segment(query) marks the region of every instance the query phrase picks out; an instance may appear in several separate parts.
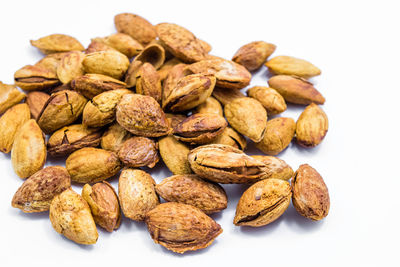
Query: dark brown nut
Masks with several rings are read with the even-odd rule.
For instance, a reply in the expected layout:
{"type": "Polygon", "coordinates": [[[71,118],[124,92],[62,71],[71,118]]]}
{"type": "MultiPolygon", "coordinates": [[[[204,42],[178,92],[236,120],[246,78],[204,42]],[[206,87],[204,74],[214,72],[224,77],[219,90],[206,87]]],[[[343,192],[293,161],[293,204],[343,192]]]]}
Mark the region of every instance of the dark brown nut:
{"type": "Polygon", "coordinates": [[[150,139],[145,137],[131,137],[123,143],[118,153],[119,158],[124,165],[128,167],[141,167],[146,166],[150,168],[153,168],[159,160],[158,151],[158,147],[157,143],[150,139]]]}
{"type": "Polygon", "coordinates": [[[244,135],[248,137],[255,142],[260,142],[264,135],[266,129],[267,121],[267,113],[261,103],[256,100],[252,98],[246,97],[238,98],[227,104],[224,108],[224,112],[225,116],[229,123],[235,130],[244,135]]]}
{"type": "Polygon", "coordinates": [[[176,57],[186,63],[191,63],[199,61],[205,59],[206,54],[202,46],[202,44],[195,36],[195,35],[186,29],[178,25],[170,23],[161,23],[156,26],[157,33],[160,41],[165,48],[176,57]]]}
{"type": "Polygon", "coordinates": [[[112,151],[117,153],[120,149],[124,142],[132,136],[129,132],[122,127],[116,122],[114,124],[110,125],[108,129],[106,130],[101,139],[101,148],[112,151]]]}
{"type": "Polygon", "coordinates": [[[46,103],[50,97],[51,96],[43,92],[38,91],[34,91],[27,94],[26,103],[28,104],[30,111],[31,114],[34,119],[37,119],[41,111],[46,103]]]}
{"type": "Polygon", "coordinates": [[[135,94],[125,94],[117,106],[116,120],[123,128],[136,135],[150,137],[157,137],[167,135],[171,132],[167,119],[159,104],[152,97],[135,94]]]}
{"type": "Polygon", "coordinates": [[[84,50],[84,48],[80,42],[74,38],[70,36],[62,34],[53,34],[41,38],[37,40],[32,40],[30,41],[32,46],[37,47],[42,53],[47,54],[57,53],[62,52],[66,52],[75,50],[80,51],[84,50]]]}
{"type": "Polygon", "coordinates": [[[246,97],[241,91],[234,89],[229,89],[217,87],[215,87],[212,95],[224,106],[229,103],[238,98],[241,98],[246,97]]]}
{"type": "Polygon", "coordinates": [[[270,55],[275,51],[276,47],[275,45],[261,41],[256,41],[245,45],[240,48],[235,54],[231,60],[242,65],[250,71],[254,71],[260,68],[265,62],[270,55]]]}
{"type": "Polygon", "coordinates": [[[0,115],[6,111],[6,110],[22,101],[26,96],[23,92],[21,92],[13,85],[8,85],[1,82],[0,83],[0,115]]]}
{"type": "Polygon", "coordinates": [[[163,88],[162,103],[164,104],[171,94],[180,80],[184,77],[193,73],[187,69],[187,65],[185,64],[177,64],[171,68],[164,82],[163,83],[163,88]]]}
{"type": "Polygon", "coordinates": [[[206,214],[210,214],[218,212],[226,208],[228,199],[224,189],[218,184],[206,181],[195,175],[185,174],[187,175],[176,175],[163,179],[161,183],[156,186],[156,192],[165,200],[169,202],[176,202],[191,205],[200,209],[206,214]]]}
{"type": "Polygon", "coordinates": [[[119,80],[124,76],[128,68],[130,63],[128,57],[121,53],[117,51],[100,51],[98,52],[94,52],[86,55],[82,63],[85,71],[87,73],[101,74],[106,75],[119,80]]]}
{"type": "Polygon", "coordinates": [[[37,90],[42,90],[50,88],[58,84],[59,81],[55,72],[49,70],[42,67],[38,66],[27,65],[15,72],[14,77],[16,87],[17,86],[24,90],[30,91],[37,90]]]}
{"type": "Polygon", "coordinates": [[[64,84],[68,84],[69,83],[75,78],[81,76],[85,74],[82,63],[85,57],[85,53],[78,51],[73,51],[66,53],[59,63],[57,67],[57,76],[60,81],[64,84]]]}
{"type": "Polygon", "coordinates": [[[257,227],[264,226],[278,219],[286,210],[290,204],[291,192],[290,184],[286,181],[279,179],[265,179],[254,184],[244,192],[238,203],[234,220],[234,224],[238,226],[248,226],[257,227]]]}
{"type": "Polygon", "coordinates": [[[165,59],[165,52],[164,48],[160,45],[153,43],[145,47],[142,52],[136,56],[133,62],[139,61],[143,63],[148,63],[152,65],[156,70],[160,68],[164,63],[165,59]]]}
{"type": "Polygon", "coordinates": [[[68,90],[60,91],[51,95],[42,110],[37,119],[37,121],[41,129],[47,134],[49,134],[61,128],[74,122],[82,114],[84,107],[87,103],[87,99],[78,93],[74,91],[68,90]]]}
{"type": "Polygon", "coordinates": [[[82,190],[82,196],[86,201],[89,205],[93,216],[94,221],[109,232],[119,228],[121,220],[121,211],[119,203],[118,197],[113,187],[108,183],[108,182],[104,181],[100,183],[97,183],[92,186],[85,184],[82,190]]]}
{"type": "Polygon", "coordinates": [[[167,61],[162,65],[158,71],[158,73],[160,76],[161,81],[164,81],[167,77],[171,69],[175,66],[179,64],[182,64],[182,62],[178,59],[174,57],[174,58],[171,59],[167,61]]]}
{"type": "Polygon", "coordinates": [[[163,109],[169,110],[173,112],[177,112],[189,110],[203,103],[210,97],[215,86],[216,80],[214,76],[207,76],[199,74],[193,74],[187,76],[180,79],[174,88],[170,93],[163,103],[163,109]]]}
{"type": "Polygon", "coordinates": [[[230,146],[214,144],[197,147],[189,152],[188,158],[191,168],[197,175],[214,182],[227,184],[228,183],[248,183],[257,181],[264,178],[266,168],[265,164],[247,155],[240,150],[230,146]]]}
{"type": "Polygon", "coordinates": [[[99,146],[102,134],[101,130],[94,128],[89,128],[81,124],[77,124],[64,127],[58,130],[51,135],[48,141],[48,152],[51,156],[55,157],[59,157],[66,156],[79,149],[86,147],[95,147],[99,146]]]}
{"type": "Polygon", "coordinates": [[[99,74],[87,74],[82,76],[75,78],[77,79],[72,80],[71,85],[73,89],[80,93],[87,98],[91,99],[97,95],[106,91],[121,89],[126,89],[127,87],[126,83],[120,81],[111,77],[99,74]]]}
{"type": "Polygon", "coordinates": [[[327,216],[330,208],[330,199],[328,189],[320,174],[313,168],[307,164],[302,164],[296,172],[294,177],[292,181],[292,189],[293,193],[292,200],[294,206],[299,213],[303,216],[310,219],[318,221],[322,219],[327,216]]]}
{"type": "Polygon", "coordinates": [[[174,134],[178,140],[189,143],[194,144],[206,144],[214,140],[217,136],[221,134],[228,125],[224,117],[214,114],[195,114],[187,118],[177,125],[174,129],[174,134]]]}
{"type": "Polygon", "coordinates": [[[196,113],[211,113],[223,116],[223,110],[221,105],[219,101],[214,98],[214,97],[211,96],[207,98],[206,101],[196,107],[195,112],[196,113]]]}
{"type": "Polygon", "coordinates": [[[283,160],[276,157],[270,156],[256,155],[252,156],[252,157],[262,162],[266,165],[266,169],[264,178],[267,179],[272,178],[285,180],[289,180],[293,177],[294,173],[293,169],[284,161],[283,160]]]}
{"type": "Polygon", "coordinates": [[[157,37],[157,34],[154,26],[149,22],[145,19],[137,15],[129,13],[122,13],[115,16],[114,19],[115,25],[118,32],[126,34],[130,36],[134,39],[138,41],[142,44],[145,45],[149,43],[157,37]]]}
{"type": "Polygon", "coordinates": [[[172,251],[178,253],[183,253],[187,251],[192,251],[208,247],[222,231],[221,226],[199,209],[190,205],[172,202],[168,202],[159,205],[146,214],[146,218],[145,220],[149,232],[155,243],[159,244],[172,251]]]}
{"type": "Polygon", "coordinates": [[[126,34],[122,33],[116,33],[103,38],[95,38],[91,40],[93,41],[103,43],[108,46],[117,50],[121,53],[125,55],[129,58],[131,58],[137,55],[143,50],[143,46],[137,41],[130,36],[126,34]]]}
{"type": "Polygon", "coordinates": [[[87,147],[78,150],[74,152],[67,158],[66,163],[66,167],[70,175],[73,182],[82,183],[93,183],[102,181],[107,179],[117,174],[121,168],[121,164],[116,153],[98,148],[87,147]]]}
{"type": "Polygon", "coordinates": [[[328,130],[329,124],[327,116],[323,110],[316,104],[312,103],[302,112],[297,121],[296,126],[296,139],[297,143],[305,147],[314,147],[318,145],[322,142],[326,135],[328,130]]]}
{"type": "Polygon", "coordinates": [[[91,42],[85,51],[85,54],[88,54],[101,51],[117,51],[117,50],[109,46],[104,43],[97,40],[93,40],[92,38],[91,42]]]}
{"type": "Polygon", "coordinates": [[[118,103],[125,94],[133,93],[131,90],[125,89],[117,89],[115,90],[107,91],[100,94],[96,96],[91,100],[87,103],[83,111],[82,118],[82,123],[89,127],[101,127],[108,124],[113,122],[115,119],[116,107],[118,103]]]}
{"type": "Polygon", "coordinates": [[[285,111],[287,107],[284,99],[275,89],[268,87],[260,86],[256,86],[251,88],[247,91],[248,96],[253,98],[259,101],[264,107],[269,115],[275,115],[281,113],[285,111]]]}
{"type": "Polygon", "coordinates": [[[203,60],[190,65],[187,67],[194,73],[208,75],[213,75],[217,78],[216,85],[218,87],[233,89],[241,89],[249,85],[251,79],[251,75],[247,69],[240,65],[232,61],[221,59],[210,59],[206,60],[203,60]]]}
{"type": "Polygon", "coordinates": [[[66,169],[60,166],[49,166],[37,172],[28,178],[15,193],[11,203],[14,208],[18,208],[27,213],[37,212],[41,212],[49,210],[51,201],[52,201],[53,197],[59,194],[65,190],[71,187],[71,182],[70,177],[66,169]]]}
{"type": "Polygon", "coordinates": [[[315,88],[314,88],[313,84],[302,78],[292,76],[284,75],[278,75],[271,77],[268,81],[269,86],[273,88],[279,92],[283,96],[286,101],[291,103],[298,104],[307,105],[313,103],[320,104],[324,104],[325,99],[319,91],[315,88]]]}
{"type": "Polygon", "coordinates": [[[168,168],[173,174],[188,174],[192,173],[188,160],[188,155],[190,150],[187,145],[179,141],[173,136],[171,135],[160,138],[158,143],[159,147],[160,154],[165,164],[168,168]]]}
{"type": "Polygon", "coordinates": [[[210,143],[215,144],[219,144],[228,145],[238,149],[243,150],[246,148],[247,144],[245,137],[240,134],[230,127],[226,127],[222,133],[215,139],[210,143]]]}
{"type": "Polygon", "coordinates": [[[136,86],[137,78],[139,70],[143,64],[141,61],[132,61],[125,75],[125,82],[128,88],[132,88],[136,86]]]}
{"type": "Polygon", "coordinates": [[[267,122],[266,129],[263,139],[258,143],[257,142],[256,147],[265,153],[269,155],[277,155],[287,147],[290,143],[294,136],[296,128],[296,122],[291,118],[279,117],[271,120],[267,122]]]}
{"type": "Polygon", "coordinates": [[[155,68],[149,63],[144,63],[140,68],[138,71],[137,75],[136,86],[136,93],[153,97],[158,103],[161,103],[162,90],[160,77],[159,76],[155,68]]]}

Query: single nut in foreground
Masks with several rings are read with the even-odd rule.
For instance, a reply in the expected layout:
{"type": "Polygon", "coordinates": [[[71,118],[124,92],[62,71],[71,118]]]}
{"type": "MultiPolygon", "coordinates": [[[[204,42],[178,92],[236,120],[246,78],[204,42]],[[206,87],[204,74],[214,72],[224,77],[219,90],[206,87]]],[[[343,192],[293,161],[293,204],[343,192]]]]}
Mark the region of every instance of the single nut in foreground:
{"type": "Polygon", "coordinates": [[[145,45],[149,43],[157,37],[157,34],[153,25],[145,19],[138,15],[133,14],[129,13],[121,13],[114,17],[115,26],[118,32],[126,34],[130,36],[142,44],[145,45]]]}
{"type": "Polygon", "coordinates": [[[286,181],[279,179],[265,179],[254,184],[244,192],[238,203],[234,220],[234,224],[238,226],[247,226],[258,227],[266,225],[278,219],[286,210],[290,204],[291,192],[290,184],[286,181]]]}
{"type": "Polygon", "coordinates": [[[283,160],[276,157],[271,156],[256,155],[252,156],[250,156],[262,162],[266,165],[264,178],[266,179],[270,178],[286,180],[288,181],[289,180],[293,177],[294,173],[293,169],[283,160]]]}
{"type": "Polygon", "coordinates": [[[188,174],[184,175],[176,175],[162,179],[164,180],[156,186],[156,192],[165,200],[169,202],[176,202],[191,205],[200,209],[207,214],[210,214],[218,212],[226,208],[228,199],[224,189],[218,184],[206,181],[202,179],[198,176],[193,174],[188,174]]]}
{"type": "Polygon", "coordinates": [[[267,66],[270,71],[276,74],[294,75],[299,77],[308,78],[319,75],[321,74],[321,70],[306,60],[300,59],[294,57],[286,56],[276,56],[268,61],[265,65],[267,66]]]}
{"type": "Polygon", "coordinates": [[[119,80],[123,77],[128,68],[130,63],[128,58],[123,54],[117,51],[98,51],[100,52],[89,53],[84,59],[82,63],[86,73],[90,73],[106,75],[119,80]]]}
{"type": "Polygon", "coordinates": [[[12,85],[5,84],[1,82],[0,83],[0,114],[4,113],[6,110],[15,105],[23,100],[26,96],[24,93],[19,91],[16,86],[12,85]]]}
{"type": "Polygon", "coordinates": [[[247,91],[248,96],[254,98],[260,102],[264,107],[269,115],[275,115],[281,113],[285,111],[287,107],[284,99],[275,89],[268,87],[260,86],[256,86],[251,88],[247,91]]]}
{"type": "Polygon", "coordinates": [[[159,204],[159,199],[155,191],[155,182],[151,176],[147,173],[141,170],[135,169],[124,169],[121,173],[119,178],[118,191],[119,198],[121,207],[123,212],[125,216],[133,220],[138,221],[142,221],[145,219],[145,215],[159,204]]]}
{"type": "Polygon", "coordinates": [[[328,189],[321,176],[316,170],[307,164],[302,164],[296,172],[294,177],[292,181],[292,189],[293,193],[292,200],[294,206],[299,213],[303,216],[310,219],[315,220],[320,220],[327,216],[329,211],[330,205],[330,199],[328,189]]]}
{"type": "Polygon", "coordinates": [[[160,138],[158,142],[160,154],[164,163],[170,171],[174,174],[188,174],[192,173],[188,159],[188,155],[190,151],[189,147],[184,143],[179,141],[173,136],[170,135],[160,138]]]}
{"type": "Polygon", "coordinates": [[[240,48],[235,54],[231,60],[242,65],[250,71],[254,71],[260,68],[265,62],[270,55],[275,51],[276,47],[275,45],[261,41],[256,41],[245,45],[240,48]]]}
{"type": "Polygon", "coordinates": [[[303,111],[297,121],[296,126],[296,139],[297,143],[305,147],[314,147],[321,143],[325,136],[328,130],[329,124],[327,116],[323,110],[316,104],[312,103],[303,111]]]}
{"type": "Polygon", "coordinates": [[[66,163],[66,167],[70,175],[73,182],[82,183],[93,183],[102,181],[111,177],[117,174],[121,168],[121,163],[118,158],[117,154],[113,152],[97,148],[85,147],[74,152],[67,158],[66,163]]]}
{"type": "Polygon", "coordinates": [[[159,160],[158,151],[158,147],[157,143],[150,139],[145,137],[135,137],[130,138],[124,142],[120,149],[118,153],[119,158],[124,165],[128,167],[139,167],[146,166],[152,169],[156,165],[159,160]]]}
{"type": "Polygon", "coordinates": [[[66,52],[75,50],[80,51],[84,50],[84,48],[80,42],[78,41],[73,37],[67,35],[61,34],[54,34],[46,36],[45,36],[37,40],[31,40],[31,45],[39,49],[42,53],[47,54],[57,53],[62,52],[66,52]]]}
{"type": "Polygon", "coordinates": [[[50,97],[48,94],[40,91],[34,91],[27,94],[26,102],[28,105],[33,119],[37,119],[41,111],[46,103],[50,97]]]}
{"type": "Polygon", "coordinates": [[[14,208],[18,208],[27,213],[37,212],[41,212],[49,210],[51,201],[54,197],[70,187],[71,183],[70,177],[66,169],[60,166],[51,166],[43,169],[30,176],[19,188],[14,195],[11,203],[14,208]]]}
{"type": "Polygon", "coordinates": [[[105,229],[109,232],[111,232],[119,227],[121,220],[121,214],[118,197],[115,191],[109,183],[105,181],[101,182],[102,183],[97,183],[92,186],[85,184],[82,190],[82,197],[86,200],[90,207],[93,217],[94,221],[100,226],[105,229]]]}
{"type": "Polygon", "coordinates": [[[51,222],[54,229],[59,233],[63,235],[67,238],[77,243],[87,245],[96,243],[98,238],[98,232],[88,204],[82,197],[71,189],[67,189],[60,194],[54,197],[51,202],[49,216],[51,222]]]}
{"type": "Polygon", "coordinates": [[[183,253],[187,251],[192,251],[208,247],[222,231],[221,226],[199,209],[192,206],[180,203],[168,202],[159,205],[147,213],[145,221],[150,234],[155,243],[157,243],[174,252],[179,253],[183,253]]]}
{"type": "Polygon", "coordinates": [[[87,74],[76,78],[71,82],[71,86],[73,89],[89,99],[91,99],[100,94],[106,91],[121,89],[126,89],[127,85],[123,82],[108,76],[99,74],[87,74]]]}

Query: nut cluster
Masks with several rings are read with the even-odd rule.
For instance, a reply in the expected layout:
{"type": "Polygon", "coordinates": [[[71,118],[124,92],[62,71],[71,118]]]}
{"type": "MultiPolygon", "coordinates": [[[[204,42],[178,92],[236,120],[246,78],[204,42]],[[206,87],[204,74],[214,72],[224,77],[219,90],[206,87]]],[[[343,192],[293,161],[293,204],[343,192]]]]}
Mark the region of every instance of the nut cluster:
{"type": "Polygon", "coordinates": [[[320,74],[320,70],[308,61],[288,56],[277,56],[269,59],[276,49],[275,45],[261,41],[252,42],[241,47],[230,61],[210,54],[211,46],[183,27],[170,23],[152,24],[138,15],[125,13],[114,16],[117,33],[104,37],[93,38],[86,49],[79,41],[69,35],[55,34],[43,37],[30,43],[45,55],[38,63],[25,66],[15,72],[15,85],[0,84],[0,152],[11,153],[12,168],[20,178],[26,179],[12,199],[12,206],[26,212],[48,212],[53,229],[78,244],[95,244],[98,238],[97,225],[111,232],[120,226],[122,214],[131,220],[145,222],[153,240],[170,250],[178,253],[205,248],[222,232],[221,226],[208,215],[225,210],[229,199],[221,184],[249,184],[248,188],[239,200],[233,225],[257,227],[267,225],[281,216],[292,202],[297,211],[306,218],[320,220],[327,216],[330,203],[328,190],[320,174],[308,164],[301,165],[296,172],[283,160],[275,157],[289,146],[293,139],[304,148],[320,145],[328,130],[328,118],[320,106],[326,99],[307,79],[320,74]],[[247,96],[240,91],[251,83],[252,72],[259,70],[264,64],[273,75],[266,85],[247,88],[247,96]],[[173,175],[157,184],[147,171],[163,161],[173,175]],[[291,118],[276,116],[287,109],[287,103],[306,105],[297,122],[291,118]],[[47,157],[66,157],[66,166],[52,166],[43,168],[47,157]],[[249,140],[266,155],[248,155],[244,152],[249,140]],[[118,193],[106,180],[119,174],[118,193]],[[80,195],[72,190],[71,182],[84,185],[80,195]],[[160,197],[166,202],[160,204],[160,197]]]}

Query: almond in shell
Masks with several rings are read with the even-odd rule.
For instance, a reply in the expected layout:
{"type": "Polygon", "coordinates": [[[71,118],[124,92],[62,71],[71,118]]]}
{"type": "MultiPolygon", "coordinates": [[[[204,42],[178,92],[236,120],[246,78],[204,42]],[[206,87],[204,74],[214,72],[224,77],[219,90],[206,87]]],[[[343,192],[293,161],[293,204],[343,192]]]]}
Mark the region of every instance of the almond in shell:
{"type": "Polygon", "coordinates": [[[276,74],[293,75],[305,78],[308,78],[319,75],[321,74],[321,70],[315,66],[311,63],[305,60],[289,56],[276,56],[268,61],[265,65],[269,68],[270,71],[276,74]]]}
{"type": "Polygon", "coordinates": [[[26,96],[24,93],[19,91],[16,86],[12,85],[5,84],[1,82],[0,83],[0,114],[4,113],[6,110],[15,105],[23,100],[26,96]]]}
{"type": "Polygon", "coordinates": [[[297,143],[305,147],[314,147],[321,143],[325,136],[328,130],[329,124],[327,116],[323,110],[316,104],[312,103],[304,110],[298,119],[296,125],[296,139],[297,143]]]}

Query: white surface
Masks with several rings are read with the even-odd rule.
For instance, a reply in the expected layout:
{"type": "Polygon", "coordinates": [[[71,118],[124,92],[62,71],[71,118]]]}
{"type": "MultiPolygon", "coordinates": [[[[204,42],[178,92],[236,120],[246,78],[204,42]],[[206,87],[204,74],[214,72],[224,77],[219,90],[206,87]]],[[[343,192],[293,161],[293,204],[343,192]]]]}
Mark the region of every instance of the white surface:
{"type": "MultiPolygon", "coordinates": [[[[400,45],[398,37],[399,18],[397,1],[249,1],[119,1],[8,1],[2,3],[0,57],[0,81],[13,83],[13,73],[25,64],[34,64],[42,55],[29,45],[29,40],[53,33],[71,34],[87,46],[91,37],[105,36],[114,32],[113,16],[121,12],[133,12],[141,15],[153,23],[173,22],[186,27],[213,46],[212,54],[230,58],[241,45],[258,39],[274,43],[278,47],[274,55],[290,55],[309,60],[322,69],[322,75],[311,80],[328,100],[323,107],[330,119],[330,129],[324,142],[316,149],[302,149],[293,144],[280,156],[295,169],[302,163],[309,163],[321,173],[330,191],[331,209],[328,217],[319,223],[303,219],[292,206],[280,219],[268,226],[256,229],[234,227],[232,221],[237,201],[245,186],[236,185],[226,186],[230,202],[227,210],[213,216],[225,229],[212,246],[204,250],[180,255],[174,254],[153,243],[143,224],[124,219],[119,230],[111,234],[99,229],[100,238],[95,246],[80,246],[57,234],[52,228],[47,214],[25,214],[10,206],[11,198],[22,182],[13,172],[9,155],[0,154],[1,185],[0,190],[0,232],[1,240],[0,261],[2,266],[79,266],[88,264],[100,266],[151,266],[158,263],[164,266],[348,266],[398,266],[399,212],[397,193],[400,183],[398,168],[398,114],[400,45]]],[[[251,85],[265,85],[267,80],[264,67],[254,78],[251,85]]],[[[302,109],[290,107],[283,115],[297,119],[302,109]]],[[[157,182],[170,173],[157,167],[152,173],[157,182]]],[[[112,184],[116,187],[118,179],[113,179],[112,184]]],[[[49,164],[61,164],[50,160],[49,164]]]]}

